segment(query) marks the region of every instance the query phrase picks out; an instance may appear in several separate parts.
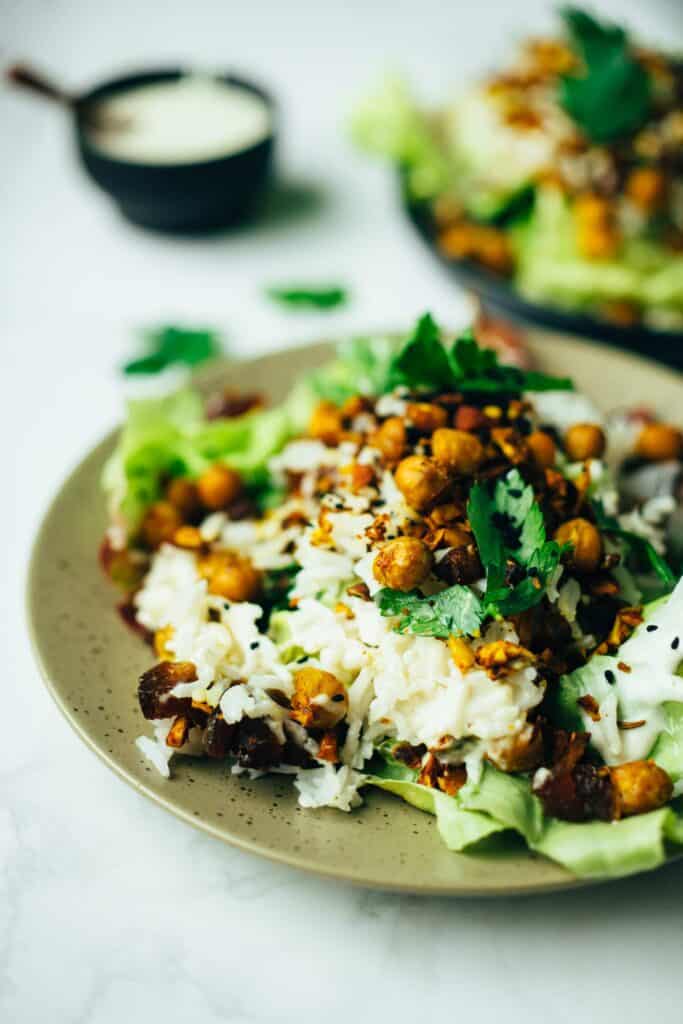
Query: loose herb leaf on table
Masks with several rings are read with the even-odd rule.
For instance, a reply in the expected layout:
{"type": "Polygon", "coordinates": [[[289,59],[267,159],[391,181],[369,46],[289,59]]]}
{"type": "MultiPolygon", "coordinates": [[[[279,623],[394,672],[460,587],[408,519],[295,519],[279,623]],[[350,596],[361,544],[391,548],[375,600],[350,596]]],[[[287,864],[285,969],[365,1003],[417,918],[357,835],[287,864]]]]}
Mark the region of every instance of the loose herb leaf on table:
{"type": "Polygon", "coordinates": [[[299,285],[286,287],[274,286],[266,289],[266,294],[272,299],[285,306],[323,310],[332,309],[344,304],[348,301],[348,293],[346,289],[340,286],[306,286],[299,285]]]}
{"type": "Polygon", "coordinates": [[[206,329],[191,329],[172,326],[164,326],[143,332],[143,340],[147,354],[126,363],[123,367],[123,372],[128,375],[147,374],[156,374],[170,366],[180,364],[194,367],[220,354],[221,348],[217,332],[206,329]]]}

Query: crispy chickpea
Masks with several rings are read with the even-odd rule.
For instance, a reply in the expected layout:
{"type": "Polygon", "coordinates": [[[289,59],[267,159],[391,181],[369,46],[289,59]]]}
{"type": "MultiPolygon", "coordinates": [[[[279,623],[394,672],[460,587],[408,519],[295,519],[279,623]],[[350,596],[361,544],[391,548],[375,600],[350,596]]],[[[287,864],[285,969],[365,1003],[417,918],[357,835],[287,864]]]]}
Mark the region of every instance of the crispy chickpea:
{"type": "Polygon", "coordinates": [[[203,472],[196,483],[200,500],[206,508],[215,511],[225,508],[241,494],[243,487],[242,477],[235,470],[221,463],[216,463],[203,472]]]}
{"type": "Polygon", "coordinates": [[[410,423],[421,432],[426,434],[430,434],[437,429],[445,426],[448,420],[448,415],[445,409],[433,403],[419,402],[421,403],[413,402],[407,405],[406,412],[406,416],[410,423]]]}
{"type": "Polygon", "coordinates": [[[609,769],[611,779],[617,794],[618,805],[622,816],[644,813],[661,807],[671,799],[673,788],[669,775],[652,760],[640,760],[616,766],[609,769]]]}
{"type": "Polygon", "coordinates": [[[614,204],[607,199],[593,194],[578,196],[574,209],[575,214],[577,243],[580,253],[588,259],[600,260],[613,257],[619,248],[620,236],[616,221],[614,204]]]}
{"type": "Polygon", "coordinates": [[[343,430],[342,413],[332,402],[322,401],[316,407],[309,422],[309,433],[312,438],[319,440],[328,445],[337,445],[343,430]]]}
{"type": "Polygon", "coordinates": [[[543,431],[538,430],[531,433],[526,439],[527,445],[536,464],[543,469],[553,466],[555,460],[556,448],[553,438],[547,433],[543,431]]]}
{"type": "Polygon", "coordinates": [[[422,540],[415,537],[400,537],[386,543],[377,554],[373,564],[373,574],[377,581],[390,588],[403,591],[409,591],[423,582],[430,572],[433,560],[431,552],[422,540]]]}
{"type": "Polygon", "coordinates": [[[449,428],[441,428],[436,430],[432,438],[432,450],[434,458],[440,463],[447,467],[449,471],[462,475],[471,475],[478,469],[484,459],[484,448],[479,438],[475,435],[466,431],[449,428]]]}
{"type": "Polygon", "coordinates": [[[258,594],[262,580],[261,574],[249,560],[231,551],[213,551],[199,558],[197,565],[199,575],[207,580],[209,593],[223,597],[228,600],[237,602],[253,600],[258,594]]]}
{"type": "Polygon", "coordinates": [[[144,541],[150,548],[158,548],[162,543],[171,541],[176,531],[182,524],[182,517],[177,508],[168,501],[158,501],[151,505],[146,512],[141,525],[141,533],[144,541]]]}
{"type": "Polygon", "coordinates": [[[395,482],[408,504],[419,511],[424,510],[442,494],[448,483],[448,478],[445,470],[438,462],[425,456],[411,455],[401,461],[398,466],[395,473],[395,482]]]}
{"type": "Polygon", "coordinates": [[[652,423],[644,426],[637,438],[635,449],[636,453],[646,460],[656,462],[674,460],[680,457],[683,446],[681,432],[671,425],[663,423],[652,423]]]}
{"type": "Polygon", "coordinates": [[[652,167],[641,167],[633,169],[626,182],[626,193],[633,202],[644,211],[649,213],[657,209],[665,199],[667,190],[667,181],[665,175],[660,171],[652,167]]]}
{"type": "Polygon", "coordinates": [[[388,462],[398,462],[404,454],[406,446],[406,431],[405,424],[402,418],[395,416],[385,420],[373,436],[371,443],[382,455],[388,462]]]}
{"type": "Polygon", "coordinates": [[[570,543],[572,548],[567,557],[567,561],[570,567],[580,574],[589,574],[596,571],[601,561],[603,550],[602,539],[598,530],[592,523],[583,518],[574,518],[563,523],[555,532],[555,540],[560,544],[570,543]]]}
{"type": "Polygon", "coordinates": [[[333,674],[313,667],[306,667],[297,671],[294,676],[294,694],[291,701],[292,710],[291,717],[307,728],[333,729],[344,717],[348,708],[348,699],[345,687],[333,674]]]}
{"type": "Polygon", "coordinates": [[[599,424],[579,423],[570,427],[567,431],[564,438],[564,445],[567,455],[571,461],[583,461],[589,459],[600,459],[604,453],[606,446],[605,434],[599,424]]]}
{"type": "Polygon", "coordinates": [[[196,483],[188,479],[178,477],[169,482],[166,489],[166,499],[178,509],[184,520],[190,521],[201,513],[201,504],[196,483]]]}

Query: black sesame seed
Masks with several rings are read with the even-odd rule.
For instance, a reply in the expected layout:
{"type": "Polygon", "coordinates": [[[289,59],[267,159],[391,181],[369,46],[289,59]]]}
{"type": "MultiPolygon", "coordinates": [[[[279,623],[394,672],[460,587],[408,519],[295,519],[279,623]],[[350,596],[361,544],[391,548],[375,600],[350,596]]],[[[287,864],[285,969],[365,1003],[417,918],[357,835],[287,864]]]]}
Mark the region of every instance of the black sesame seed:
{"type": "Polygon", "coordinates": [[[307,661],[309,656],[306,655],[299,657],[296,661],[297,664],[301,664],[307,661]]]}
{"type": "Polygon", "coordinates": [[[679,648],[680,638],[677,636],[672,640],[671,645],[671,649],[675,651],[679,648]]]}
{"type": "Polygon", "coordinates": [[[655,624],[651,624],[646,626],[646,631],[649,632],[653,632],[657,630],[659,627],[655,624]]]}
{"type": "Polygon", "coordinates": [[[512,497],[517,499],[522,497],[523,492],[519,489],[515,488],[513,489],[509,489],[508,493],[512,497]]]}
{"type": "Polygon", "coordinates": [[[615,681],[616,681],[614,673],[612,670],[608,669],[604,673],[606,681],[611,685],[614,685],[615,681]]]}
{"type": "Polygon", "coordinates": [[[225,603],[224,601],[224,607],[225,609],[229,609],[230,607],[230,603],[226,601],[225,603]]]}
{"type": "Polygon", "coordinates": [[[338,694],[334,694],[331,698],[332,701],[338,703],[343,701],[344,699],[344,694],[340,693],[336,693],[338,694]]]}
{"type": "Polygon", "coordinates": [[[260,643],[257,639],[256,641],[254,641],[250,642],[249,646],[251,650],[253,650],[259,647],[260,643]]]}

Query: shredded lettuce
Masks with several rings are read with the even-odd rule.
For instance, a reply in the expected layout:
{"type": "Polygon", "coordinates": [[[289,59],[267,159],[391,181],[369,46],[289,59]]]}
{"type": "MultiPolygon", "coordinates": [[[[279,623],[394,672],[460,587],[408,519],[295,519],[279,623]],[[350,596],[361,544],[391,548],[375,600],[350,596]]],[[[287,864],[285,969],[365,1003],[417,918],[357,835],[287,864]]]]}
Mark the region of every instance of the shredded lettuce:
{"type": "Polygon", "coordinates": [[[267,481],[267,462],[287,441],[305,428],[315,401],[315,395],[309,386],[303,384],[295,389],[284,403],[272,409],[250,412],[232,419],[206,420],[201,396],[188,388],[160,398],[133,400],[128,403],[126,420],[115,451],[105,466],[102,483],[109,499],[111,518],[129,533],[135,531],[147,507],[160,496],[162,479],[175,476],[195,477],[215,461],[223,461],[240,471],[248,485],[259,487],[267,481]]]}
{"type": "Polygon", "coordinates": [[[389,76],[356,108],[351,125],[352,135],[357,145],[372,154],[389,158],[403,169],[408,190],[413,199],[427,199],[436,196],[447,187],[452,176],[450,163],[425,114],[416,104],[405,81],[398,77],[389,76]]]}

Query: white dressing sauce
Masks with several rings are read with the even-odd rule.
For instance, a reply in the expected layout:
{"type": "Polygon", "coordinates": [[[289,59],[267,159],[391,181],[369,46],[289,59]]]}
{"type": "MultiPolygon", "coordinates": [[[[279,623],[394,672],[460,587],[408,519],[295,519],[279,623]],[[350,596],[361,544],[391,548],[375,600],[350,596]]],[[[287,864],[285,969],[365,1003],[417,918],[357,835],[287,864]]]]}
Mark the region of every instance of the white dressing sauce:
{"type": "Polygon", "coordinates": [[[97,112],[102,114],[102,127],[89,129],[89,140],[103,153],[114,158],[131,162],[164,165],[198,162],[222,157],[244,150],[266,138],[271,129],[271,116],[267,103],[259,96],[245,88],[210,77],[187,75],[175,80],[162,81],[134,87],[103,99],[97,106],[97,112]]]}

